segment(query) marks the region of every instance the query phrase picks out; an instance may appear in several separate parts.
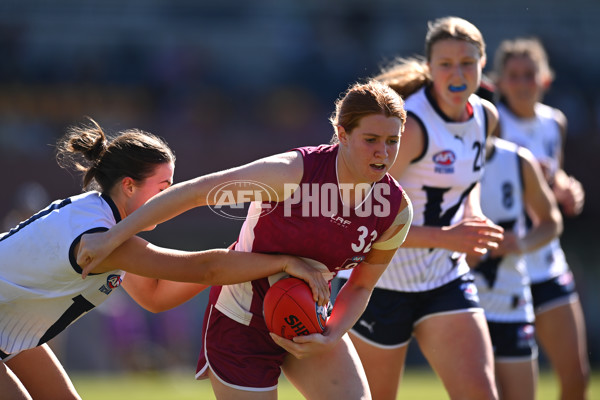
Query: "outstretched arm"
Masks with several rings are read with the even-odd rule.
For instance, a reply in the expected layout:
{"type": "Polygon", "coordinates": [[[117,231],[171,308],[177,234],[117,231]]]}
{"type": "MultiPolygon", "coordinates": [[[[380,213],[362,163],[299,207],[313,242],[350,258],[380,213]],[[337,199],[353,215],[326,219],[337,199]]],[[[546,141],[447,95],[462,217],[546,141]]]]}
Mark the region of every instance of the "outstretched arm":
{"type": "Polygon", "coordinates": [[[306,281],[312,289],[314,300],[324,305],[329,299],[329,289],[327,281],[320,272],[298,257],[234,251],[226,249],[215,249],[203,251],[190,252],[158,247],[138,237],[134,236],[121,245],[99,264],[94,272],[105,272],[118,269],[149,278],[198,283],[206,285],[224,285],[245,282],[269,276],[281,272],[285,272],[306,281]]]}
{"type": "Polygon", "coordinates": [[[145,204],[106,232],[89,234],[82,237],[77,257],[77,263],[84,268],[83,278],[97,266],[99,262],[125,241],[137,233],[147,228],[163,222],[195,207],[216,204],[220,197],[210,196],[219,185],[234,181],[244,181],[244,186],[228,185],[229,195],[226,199],[240,199],[251,201],[276,197],[282,200],[285,193],[286,184],[298,184],[301,180],[303,172],[303,158],[296,152],[289,152],[265,158],[243,166],[211,174],[176,184],[152,198],[145,204]]]}
{"type": "Polygon", "coordinates": [[[184,303],[191,299],[203,290],[209,287],[209,285],[194,283],[169,281],[145,277],[128,272],[125,276],[121,285],[125,290],[140,306],[149,311],[155,313],[166,311],[184,303]]]}
{"type": "Polygon", "coordinates": [[[453,225],[440,227],[428,226],[412,226],[409,234],[403,246],[411,248],[443,248],[458,252],[476,255],[482,255],[493,249],[497,248],[499,243],[503,240],[503,230],[500,226],[493,224],[489,219],[469,218],[460,221],[453,225]]]}

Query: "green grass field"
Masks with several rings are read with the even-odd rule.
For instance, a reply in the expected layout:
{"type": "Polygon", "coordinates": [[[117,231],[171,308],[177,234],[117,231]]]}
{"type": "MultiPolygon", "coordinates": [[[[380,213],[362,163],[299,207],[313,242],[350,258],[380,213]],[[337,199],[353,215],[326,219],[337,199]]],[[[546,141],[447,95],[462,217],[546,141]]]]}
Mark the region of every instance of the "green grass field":
{"type": "MultiPolygon", "coordinates": [[[[215,399],[208,381],[194,381],[192,371],[189,375],[180,373],[172,374],[159,372],[133,375],[92,375],[72,374],[73,382],[84,400],[199,400],[210,400],[215,399]]],[[[406,372],[404,379],[399,392],[398,399],[423,400],[429,400],[448,399],[440,382],[430,369],[416,370],[412,369],[406,372]]],[[[557,384],[549,372],[541,372],[537,400],[550,400],[558,398],[557,384]]],[[[293,386],[282,378],[279,387],[279,400],[299,400],[304,399],[293,386]]],[[[592,377],[589,400],[600,400],[600,371],[595,371],[592,377]]]]}

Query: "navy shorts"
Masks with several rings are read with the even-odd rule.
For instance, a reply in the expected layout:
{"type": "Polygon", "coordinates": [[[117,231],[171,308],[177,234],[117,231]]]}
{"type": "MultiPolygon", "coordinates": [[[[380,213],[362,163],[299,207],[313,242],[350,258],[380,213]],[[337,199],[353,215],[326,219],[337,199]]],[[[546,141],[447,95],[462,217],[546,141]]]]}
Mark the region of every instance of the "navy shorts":
{"type": "Polygon", "coordinates": [[[404,292],[375,288],[364,313],[353,327],[351,331],[376,347],[399,347],[408,343],[413,334],[414,326],[426,317],[435,314],[481,310],[473,277],[470,273],[435,289],[421,292],[404,292]]]}
{"type": "Polygon", "coordinates": [[[498,362],[507,361],[513,361],[532,360],[537,358],[538,352],[537,344],[535,338],[535,329],[533,324],[525,322],[507,323],[492,322],[488,321],[488,325],[494,353],[495,360],[498,362]]]}
{"type": "Polygon", "coordinates": [[[567,272],[543,282],[531,284],[531,289],[535,313],[537,314],[560,305],[567,304],[575,300],[578,296],[576,291],[574,279],[571,271],[567,271],[567,272]]]}

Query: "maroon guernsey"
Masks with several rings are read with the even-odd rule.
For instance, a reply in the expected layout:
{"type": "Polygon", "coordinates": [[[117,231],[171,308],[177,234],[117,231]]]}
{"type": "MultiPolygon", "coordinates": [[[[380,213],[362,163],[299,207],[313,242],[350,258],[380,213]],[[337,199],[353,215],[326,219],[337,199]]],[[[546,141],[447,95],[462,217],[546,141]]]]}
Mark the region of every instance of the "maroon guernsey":
{"type": "MultiPolygon", "coordinates": [[[[391,226],[399,210],[403,198],[401,186],[388,174],[372,186],[364,202],[351,209],[345,207],[341,197],[345,187],[338,185],[336,166],[338,145],[324,145],[294,149],[303,156],[304,172],[300,187],[285,201],[270,204],[252,203],[238,239],[235,250],[296,255],[318,261],[334,273],[341,269],[352,268],[360,263],[371,249],[371,245],[391,226]]],[[[266,330],[262,313],[262,303],[266,290],[283,275],[279,274],[270,277],[235,285],[211,287],[210,303],[230,318],[240,323],[266,330]]]]}

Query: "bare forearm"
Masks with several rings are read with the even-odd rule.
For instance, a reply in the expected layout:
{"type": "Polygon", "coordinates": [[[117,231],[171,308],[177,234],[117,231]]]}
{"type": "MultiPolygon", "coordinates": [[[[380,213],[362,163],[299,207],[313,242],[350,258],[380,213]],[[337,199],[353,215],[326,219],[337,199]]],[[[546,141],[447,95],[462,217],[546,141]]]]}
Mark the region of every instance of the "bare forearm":
{"type": "Polygon", "coordinates": [[[547,221],[540,224],[529,231],[527,235],[520,240],[520,249],[522,253],[527,253],[538,249],[549,243],[553,239],[559,236],[562,230],[562,225],[552,221],[547,221]]]}
{"type": "Polygon", "coordinates": [[[440,227],[418,226],[412,225],[408,234],[402,246],[405,248],[438,248],[443,247],[444,241],[442,240],[444,233],[440,227]]]}
{"type": "Polygon", "coordinates": [[[365,309],[372,291],[367,288],[354,285],[347,283],[340,291],[337,296],[331,315],[327,323],[327,335],[340,339],[347,331],[351,329],[361,316],[365,309]]]}
{"type": "Polygon", "coordinates": [[[274,255],[246,252],[242,252],[225,249],[216,249],[203,252],[197,268],[205,269],[201,283],[213,285],[224,285],[245,282],[266,277],[280,272],[284,272],[290,258],[290,256],[282,255],[274,255]]]}
{"type": "Polygon", "coordinates": [[[478,182],[474,187],[469,193],[465,201],[464,218],[483,218],[483,213],[480,200],[481,194],[481,186],[478,182]]]}
{"type": "Polygon", "coordinates": [[[140,306],[149,311],[155,313],[166,311],[182,304],[188,301],[203,290],[210,286],[194,283],[167,281],[144,277],[130,273],[125,276],[122,286],[127,292],[140,306]]]}
{"type": "Polygon", "coordinates": [[[155,246],[138,237],[134,237],[116,249],[102,265],[110,265],[109,269],[121,269],[145,277],[183,282],[192,282],[210,285],[223,285],[243,282],[261,278],[284,271],[290,257],[282,255],[271,255],[241,252],[225,249],[217,249],[195,252],[189,252],[163,248],[155,246]]]}

